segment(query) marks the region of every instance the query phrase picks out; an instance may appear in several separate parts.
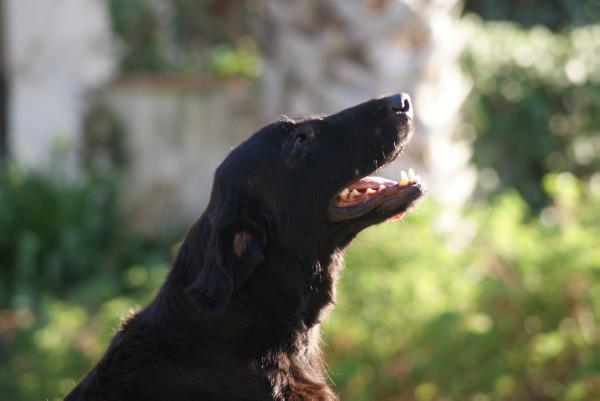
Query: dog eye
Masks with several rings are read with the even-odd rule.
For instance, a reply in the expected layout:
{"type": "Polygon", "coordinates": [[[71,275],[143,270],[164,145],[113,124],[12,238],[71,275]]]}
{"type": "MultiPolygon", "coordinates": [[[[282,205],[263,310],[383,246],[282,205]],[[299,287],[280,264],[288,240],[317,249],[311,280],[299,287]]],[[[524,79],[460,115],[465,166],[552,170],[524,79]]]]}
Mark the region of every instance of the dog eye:
{"type": "Polygon", "coordinates": [[[296,135],[294,146],[299,145],[305,142],[308,138],[308,136],[304,133],[300,133],[296,135]]]}

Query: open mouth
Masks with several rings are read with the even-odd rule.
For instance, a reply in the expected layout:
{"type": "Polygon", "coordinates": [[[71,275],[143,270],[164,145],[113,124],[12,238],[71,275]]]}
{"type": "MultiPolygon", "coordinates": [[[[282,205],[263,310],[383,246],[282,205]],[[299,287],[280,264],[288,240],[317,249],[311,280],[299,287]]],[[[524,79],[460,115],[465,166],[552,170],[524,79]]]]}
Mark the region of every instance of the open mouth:
{"type": "Polygon", "coordinates": [[[332,202],[329,211],[330,218],[334,221],[344,221],[368,215],[380,221],[388,219],[395,220],[403,217],[406,212],[425,191],[419,175],[415,174],[412,168],[407,173],[402,171],[398,182],[375,176],[366,176],[354,182],[340,191],[332,202]]]}

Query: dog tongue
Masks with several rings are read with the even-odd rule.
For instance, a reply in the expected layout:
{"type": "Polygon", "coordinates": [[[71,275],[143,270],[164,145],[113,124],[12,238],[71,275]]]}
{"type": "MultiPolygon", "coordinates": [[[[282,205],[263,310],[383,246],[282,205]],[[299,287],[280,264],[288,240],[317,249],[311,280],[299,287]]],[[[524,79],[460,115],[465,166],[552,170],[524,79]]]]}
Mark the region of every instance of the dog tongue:
{"type": "Polygon", "coordinates": [[[389,221],[393,221],[401,219],[405,214],[407,212],[402,212],[393,216],[388,219],[389,221]]]}

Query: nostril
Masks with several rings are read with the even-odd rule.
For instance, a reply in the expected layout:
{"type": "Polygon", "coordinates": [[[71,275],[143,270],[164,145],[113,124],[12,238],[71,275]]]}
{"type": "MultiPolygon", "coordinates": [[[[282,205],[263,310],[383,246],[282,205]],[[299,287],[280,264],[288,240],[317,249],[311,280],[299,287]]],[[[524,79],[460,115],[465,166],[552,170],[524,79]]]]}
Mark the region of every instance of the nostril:
{"type": "Polygon", "coordinates": [[[393,112],[398,113],[405,113],[412,117],[413,109],[410,97],[408,94],[400,93],[388,97],[388,106],[393,112]]]}
{"type": "Polygon", "coordinates": [[[403,98],[402,103],[398,111],[405,112],[406,112],[410,111],[411,107],[410,102],[408,99],[404,99],[403,98]]]}

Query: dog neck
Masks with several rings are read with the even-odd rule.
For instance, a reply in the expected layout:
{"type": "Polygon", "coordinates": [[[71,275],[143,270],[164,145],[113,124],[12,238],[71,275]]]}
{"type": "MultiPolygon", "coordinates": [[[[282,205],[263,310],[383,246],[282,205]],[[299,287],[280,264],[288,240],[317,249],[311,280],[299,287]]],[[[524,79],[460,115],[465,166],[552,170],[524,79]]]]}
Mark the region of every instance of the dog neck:
{"type": "Polygon", "coordinates": [[[273,394],[280,394],[284,400],[289,393],[322,394],[322,400],[336,399],[326,382],[320,349],[320,324],[335,302],[335,283],[342,264],[341,252],[335,251],[320,253],[314,249],[305,249],[292,253],[290,249],[269,249],[267,258],[244,284],[234,291],[227,309],[221,315],[208,315],[198,310],[182,288],[187,287],[197,273],[198,262],[204,259],[202,252],[209,243],[190,242],[193,238],[204,237],[196,235],[206,229],[206,223],[200,221],[193,229],[196,233],[187,237],[164,285],[154,301],[147,307],[153,310],[146,315],[169,321],[172,326],[193,327],[195,330],[181,330],[196,338],[211,339],[224,343],[243,359],[248,361],[261,376],[266,377],[271,384],[273,394]]]}

